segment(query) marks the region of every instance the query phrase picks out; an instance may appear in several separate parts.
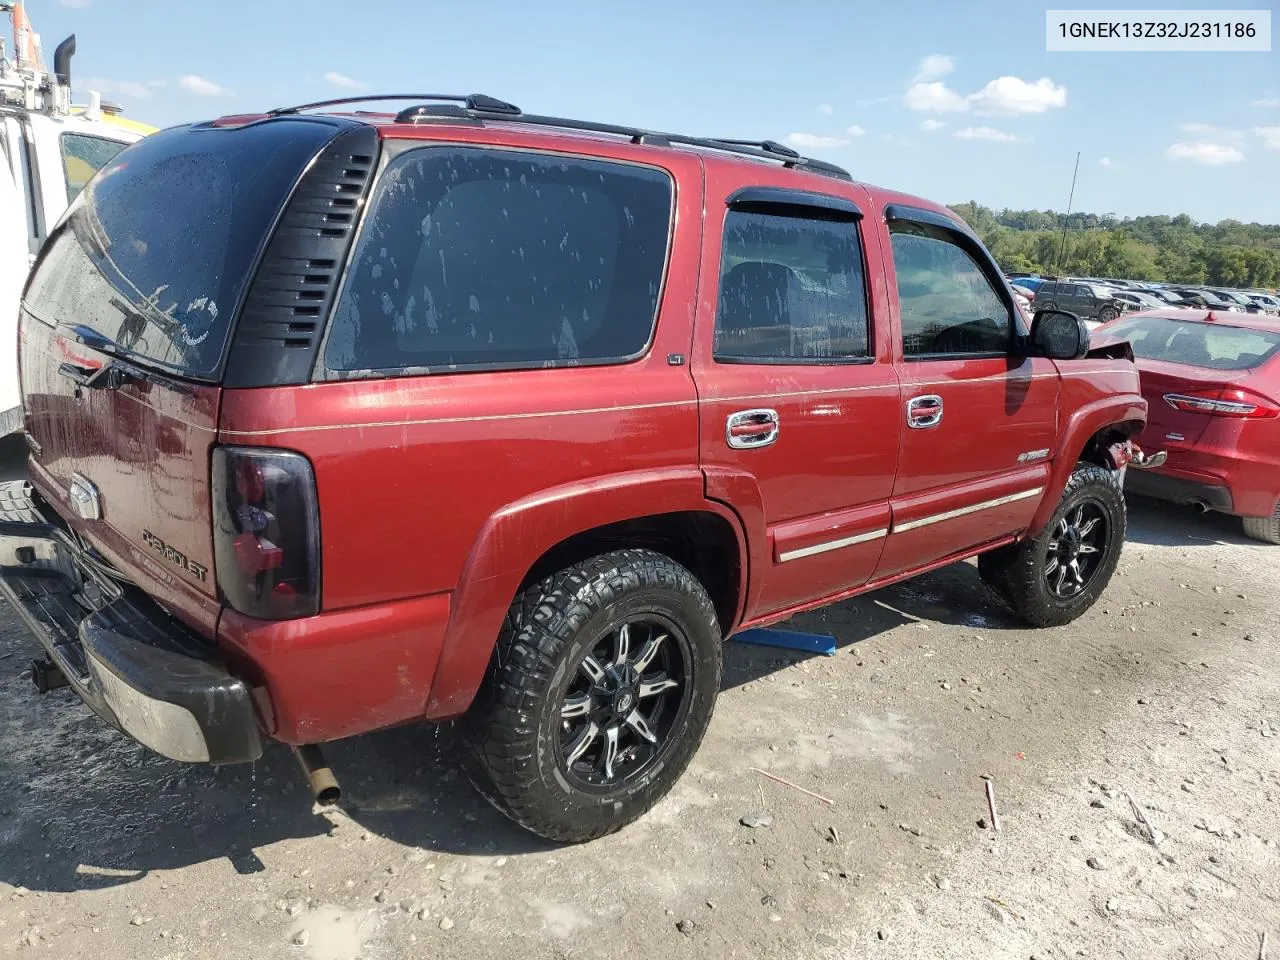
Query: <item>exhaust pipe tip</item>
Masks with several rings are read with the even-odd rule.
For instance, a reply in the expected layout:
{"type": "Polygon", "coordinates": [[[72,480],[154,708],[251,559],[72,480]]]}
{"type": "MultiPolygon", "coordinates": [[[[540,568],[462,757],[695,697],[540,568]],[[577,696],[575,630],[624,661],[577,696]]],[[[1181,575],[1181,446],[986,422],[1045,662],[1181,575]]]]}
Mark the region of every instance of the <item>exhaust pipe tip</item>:
{"type": "Polygon", "coordinates": [[[339,803],[342,793],[341,788],[334,774],[328,766],[318,745],[302,745],[294,748],[294,753],[307,780],[315,801],[318,805],[328,807],[339,803]]]}
{"type": "Polygon", "coordinates": [[[1202,514],[1206,514],[1210,511],[1210,507],[1205,501],[1197,499],[1190,502],[1190,506],[1198,513],[1202,514]]]}
{"type": "Polygon", "coordinates": [[[54,65],[55,77],[58,84],[65,87],[71,87],[71,61],[76,52],[76,35],[72,34],[59,43],[54,54],[54,65]]]}

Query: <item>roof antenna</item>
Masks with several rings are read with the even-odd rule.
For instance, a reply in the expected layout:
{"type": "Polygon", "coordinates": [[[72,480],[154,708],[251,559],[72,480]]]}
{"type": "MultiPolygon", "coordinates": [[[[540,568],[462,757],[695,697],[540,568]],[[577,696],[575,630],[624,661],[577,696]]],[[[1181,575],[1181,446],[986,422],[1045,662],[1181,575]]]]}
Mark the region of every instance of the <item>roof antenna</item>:
{"type": "Polygon", "coordinates": [[[1078,172],[1080,152],[1077,153],[1066,214],[1064,215],[1063,231],[1057,272],[1060,276],[1065,274],[1065,251],[1069,218],[1071,211],[1078,172]]]}

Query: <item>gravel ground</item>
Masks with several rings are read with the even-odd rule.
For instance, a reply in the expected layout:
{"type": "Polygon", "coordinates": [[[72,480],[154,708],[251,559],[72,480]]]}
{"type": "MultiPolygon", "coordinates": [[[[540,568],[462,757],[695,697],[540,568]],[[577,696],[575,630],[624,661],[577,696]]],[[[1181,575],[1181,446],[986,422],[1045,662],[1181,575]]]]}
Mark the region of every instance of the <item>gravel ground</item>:
{"type": "Polygon", "coordinates": [[[727,647],[725,687],[707,740],[681,783],[647,818],[619,834],[576,849],[550,846],[510,825],[472,793],[455,765],[448,729],[404,728],[337,744],[328,753],[347,790],[343,813],[315,813],[289,753],[272,747],[256,766],[214,770],[163,761],[105,727],[66,690],[40,697],[22,674],[35,646],[8,608],[0,610],[0,956],[127,958],[610,958],[1116,958],[1257,958],[1263,930],[1280,946],[1280,550],[1246,542],[1234,522],[1137,500],[1120,573],[1096,608],[1070,628],[1021,630],[982,589],[973,564],[964,564],[796,619],[795,627],[834,633],[840,652],[827,659],[738,644],[727,647]],[[832,800],[831,806],[751,771],[763,769],[832,800]],[[1002,831],[989,825],[984,776],[993,783],[1002,831]]]}

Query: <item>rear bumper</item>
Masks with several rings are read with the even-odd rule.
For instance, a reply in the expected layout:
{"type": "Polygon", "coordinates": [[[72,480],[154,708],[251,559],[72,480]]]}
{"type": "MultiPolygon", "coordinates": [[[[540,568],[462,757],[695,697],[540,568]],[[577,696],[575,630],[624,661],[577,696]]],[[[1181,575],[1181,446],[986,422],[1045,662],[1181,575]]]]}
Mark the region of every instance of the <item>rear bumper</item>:
{"type": "Polygon", "coordinates": [[[1155,470],[1131,470],[1126,473],[1125,482],[1126,491],[1186,505],[1201,505],[1213,510],[1229,514],[1234,512],[1232,494],[1228,487],[1196,479],[1181,477],[1155,470]]]}
{"type": "Polygon", "coordinates": [[[256,760],[261,754],[261,741],[248,687],[229,673],[209,644],[194,635],[143,593],[110,577],[63,527],[47,521],[25,482],[0,483],[0,593],[11,603],[80,696],[102,718],[163,756],[186,762],[230,763],[256,760]]]}

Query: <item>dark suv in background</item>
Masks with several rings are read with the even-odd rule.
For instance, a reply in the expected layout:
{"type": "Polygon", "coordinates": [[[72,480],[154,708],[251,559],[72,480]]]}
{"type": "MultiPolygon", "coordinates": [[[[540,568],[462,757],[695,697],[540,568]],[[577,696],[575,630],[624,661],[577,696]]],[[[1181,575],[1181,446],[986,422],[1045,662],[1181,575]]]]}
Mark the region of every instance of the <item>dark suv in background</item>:
{"type": "Polygon", "coordinates": [[[1074,313],[1085,319],[1105,323],[1114,320],[1131,307],[1114,295],[1114,291],[1100,284],[1078,280],[1059,279],[1048,281],[1041,285],[1036,296],[1036,310],[1061,310],[1074,313]]]}

